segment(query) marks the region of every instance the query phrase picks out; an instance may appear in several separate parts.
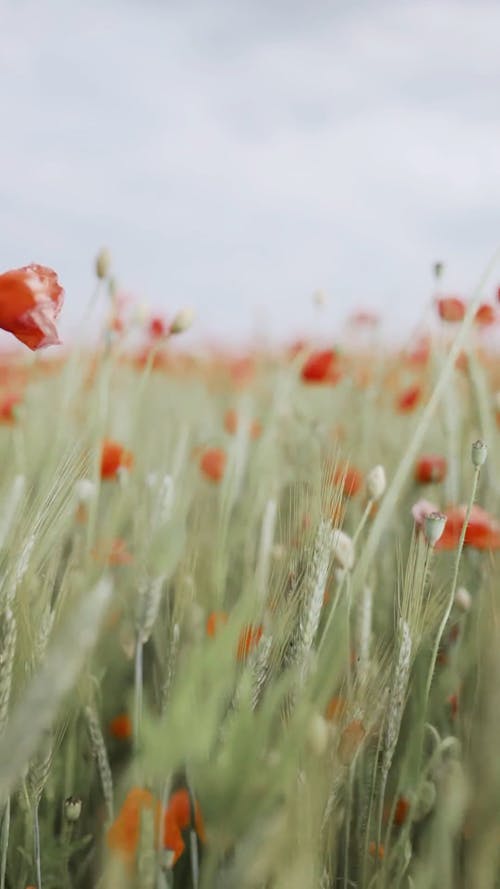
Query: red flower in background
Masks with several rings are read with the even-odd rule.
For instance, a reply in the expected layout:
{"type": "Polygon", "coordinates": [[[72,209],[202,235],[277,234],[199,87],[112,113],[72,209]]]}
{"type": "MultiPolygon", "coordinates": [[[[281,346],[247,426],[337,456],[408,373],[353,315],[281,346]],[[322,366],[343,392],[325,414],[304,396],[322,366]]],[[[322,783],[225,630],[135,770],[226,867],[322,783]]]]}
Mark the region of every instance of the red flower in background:
{"type": "Polygon", "coordinates": [[[127,740],[131,738],[133,733],[132,721],[127,713],[121,713],[114,717],[110,722],[108,726],[108,729],[111,736],[118,740],[127,740]]]}
{"type": "Polygon", "coordinates": [[[302,367],[301,376],[302,380],[307,383],[335,383],[339,381],[342,375],[338,363],[338,355],[333,349],[314,352],[309,356],[302,367]]]}
{"type": "Polygon", "coordinates": [[[13,394],[6,395],[0,403],[0,423],[8,425],[14,425],[17,420],[17,413],[16,408],[23,402],[23,397],[20,393],[13,394]]]}
{"type": "Polygon", "coordinates": [[[344,497],[353,498],[360,490],[363,484],[363,475],[359,470],[352,466],[348,466],[343,468],[341,467],[336,469],[333,475],[333,483],[336,485],[342,485],[344,497]]]}
{"type": "MultiPolygon", "coordinates": [[[[157,841],[161,814],[161,804],[150,791],[137,787],[130,790],[117,817],[107,832],[107,844],[110,849],[120,856],[129,870],[133,868],[139,846],[142,811],[146,809],[153,809],[155,845],[157,841]]],[[[168,806],[163,815],[163,847],[173,853],[172,866],[176,863],[186,849],[182,834],[192,823],[190,798],[187,789],[180,789],[171,795],[168,806]]],[[[194,806],[194,825],[198,838],[203,843],[207,841],[201,810],[197,801],[194,806]]]]}
{"type": "Polygon", "coordinates": [[[105,439],[102,445],[100,474],[103,480],[108,480],[116,478],[119,469],[131,469],[134,463],[134,457],[132,453],[124,448],[121,444],[110,439],[105,439]]]}
{"type": "Polygon", "coordinates": [[[418,385],[413,385],[399,394],[396,400],[396,408],[399,413],[408,413],[414,410],[420,401],[422,394],[422,388],[418,385]]]}
{"type": "Polygon", "coordinates": [[[425,455],[420,458],[417,463],[415,469],[415,480],[421,483],[435,483],[443,481],[447,472],[447,462],[444,457],[437,455],[425,455]]]}
{"type": "Polygon", "coordinates": [[[227,460],[227,456],[224,450],[220,448],[211,448],[204,451],[200,458],[200,468],[203,475],[211,481],[218,482],[222,480],[225,472],[227,460]]]}
{"type": "Polygon", "coordinates": [[[475,314],[474,319],[476,323],[482,326],[488,326],[494,323],[497,319],[497,315],[494,306],[485,303],[480,305],[477,310],[475,314]]]}
{"type": "Polygon", "coordinates": [[[148,326],[148,332],[152,339],[161,339],[165,337],[169,332],[169,328],[164,319],[160,315],[156,315],[151,317],[148,326]]]}
{"type": "MultiPolygon", "coordinates": [[[[493,550],[500,549],[500,523],[486,511],[475,504],[472,509],[468,525],[465,533],[464,544],[482,550],[493,550]]],[[[445,513],[447,520],[443,534],[436,544],[436,550],[454,550],[458,545],[466,515],[466,505],[461,505],[448,508],[445,513]]]]}
{"type": "Polygon", "coordinates": [[[0,327],[9,332],[31,349],[35,350],[60,343],[56,326],[56,321],[63,305],[64,291],[59,283],[56,272],[49,268],[35,264],[0,274],[0,327]]]}
{"type": "Polygon", "coordinates": [[[447,322],[458,322],[463,320],[465,314],[466,308],[464,301],[457,297],[442,297],[437,299],[437,305],[438,313],[441,319],[447,322]]]}

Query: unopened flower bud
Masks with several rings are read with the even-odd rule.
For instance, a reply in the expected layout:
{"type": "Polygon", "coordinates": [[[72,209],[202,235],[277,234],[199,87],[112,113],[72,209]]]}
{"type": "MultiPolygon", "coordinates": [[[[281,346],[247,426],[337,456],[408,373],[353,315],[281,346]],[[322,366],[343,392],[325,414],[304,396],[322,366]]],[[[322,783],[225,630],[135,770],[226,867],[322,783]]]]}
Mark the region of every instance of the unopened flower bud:
{"type": "Polygon", "coordinates": [[[478,468],[482,466],[485,462],[487,458],[488,450],[487,446],[482,440],[478,439],[472,444],[471,453],[472,462],[474,467],[478,468]]]}
{"type": "Polygon", "coordinates": [[[111,256],[109,250],[106,248],[102,248],[97,255],[95,263],[95,269],[97,277],[101,280],[107,278],[111,265],[111,256]]]}
{"type": "Polygon", "coordinates": [[[185,308],[176,315],[170,327],[170,334],[178,334],[183,332],[189,328],[192,324],[194,319],[194,310],[190,308],[185,308]]]}
{"type": "Polygon", "coordinates": [[[72,823],[76,822],[80,818],[82,807],[82,802],[80,798],[70,796],[65,800],[64,805],[64,813],[65,817],[68,822],[72,823]]]}
{"type": "Polygon", "coordinates": [[[355,558],[354,547],[351,537],[341,530],[335,529],[332,533],[332,550],[334,558],[340,567],[346,570],[352,570],[355,558]]]}
{"type": "Polygon", "coordinates": [[[425,534],[427,541],[431,547],[435,545],[441,537],[443,533],[446,524],[447,518],[445,515],[439,512],[430,512],[425,518],[424,524],[425,534]]]}
{"type": "Polygon", "coordinates": [[[376,501],[380,499],[384,493],[386,488],[386,476],[384,467],[381,465],[377,465],[371,469],[366,478],[366,484],[368,495],[370,499],[376,501]]]}
{"type": "Polygon", "coordinates": [[[442,262],[438,261],[434,263],[433,268],[434,277],[438,280],[441,278],[444,270],[444,265],[442,262]]]}
{"type": "Polygon", "coordinates": [[[472,603],[472,599],[471,595],[468,590],[464,587],[459,587],[456,591],[454,599],[454,604],[457,609],[465,613],[466,613],[470,610],[472,603]]]}

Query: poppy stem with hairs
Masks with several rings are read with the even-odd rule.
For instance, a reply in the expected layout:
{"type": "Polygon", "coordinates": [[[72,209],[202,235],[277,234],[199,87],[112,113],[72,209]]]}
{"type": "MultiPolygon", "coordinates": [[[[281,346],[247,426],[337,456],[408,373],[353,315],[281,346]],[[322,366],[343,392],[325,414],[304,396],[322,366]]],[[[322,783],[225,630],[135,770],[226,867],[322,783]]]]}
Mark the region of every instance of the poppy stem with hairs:
{"type": "Polygon", "coordinates": [[[427,710],[431,687],[440,645],[445,628],[450,616],[454,601],[457,586],[460,561],[465,539],[465,537],[476,495],[480,472],[480,466],[476,465],[474,468],[474,475],[471,493],[467,507],[466,513],[460,536],[455,562],[453,578],[446,610],[441,621],[434,645],[426,686],[424,705],[425,710],[427,710]]]}

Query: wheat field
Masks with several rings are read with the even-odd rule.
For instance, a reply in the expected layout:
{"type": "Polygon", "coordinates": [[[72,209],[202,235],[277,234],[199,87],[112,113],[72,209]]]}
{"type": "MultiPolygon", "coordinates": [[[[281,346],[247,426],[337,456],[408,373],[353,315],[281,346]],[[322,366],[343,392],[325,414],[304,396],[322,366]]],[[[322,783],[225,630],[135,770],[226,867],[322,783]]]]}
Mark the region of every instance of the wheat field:
{"type": "Polygon", "coordinates": [[[92,304],[110,305],[97,344],[8,353],[1,357],[0,594],[0,889],[133,889],[467,889],[500,887],[500,651],[498,550],[500,546],[499,420],[500,360],[484,334],[495,329],[498,309],[482,293],[461,308],[449,300],[434,301],[437,330],[397,349],[379,345],[373,318],[358,316],[361,340],[241,352],[183,351],[181,335],[192,319],[184,311],[168,326],[158,318],[136,319],[131,346],[106,259],[100,256],[92,304]]]}

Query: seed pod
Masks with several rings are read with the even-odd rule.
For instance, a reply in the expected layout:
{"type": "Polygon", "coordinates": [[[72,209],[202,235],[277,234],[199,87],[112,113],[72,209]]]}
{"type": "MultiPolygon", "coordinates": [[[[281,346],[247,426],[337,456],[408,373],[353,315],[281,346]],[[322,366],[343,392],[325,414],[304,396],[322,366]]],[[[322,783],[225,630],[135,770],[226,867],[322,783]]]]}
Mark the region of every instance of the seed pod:
{"type": "Polygon", "coordinates": [[[485,462],[487,458],[488,453],[488,449],[486,444],[482,440],[478,439],[472,444],[471,453],[472,462],[475,468],[481,467],[485,462]]]}
{"type": "Polygon", "coordinates": [[[442,535],[446,524],[447,518],[445,515],[439,512],[430,512],[425,518],[424,524],[425,530],[425,536],[429,545],[432,547],[438,542],[442,535]]]}

